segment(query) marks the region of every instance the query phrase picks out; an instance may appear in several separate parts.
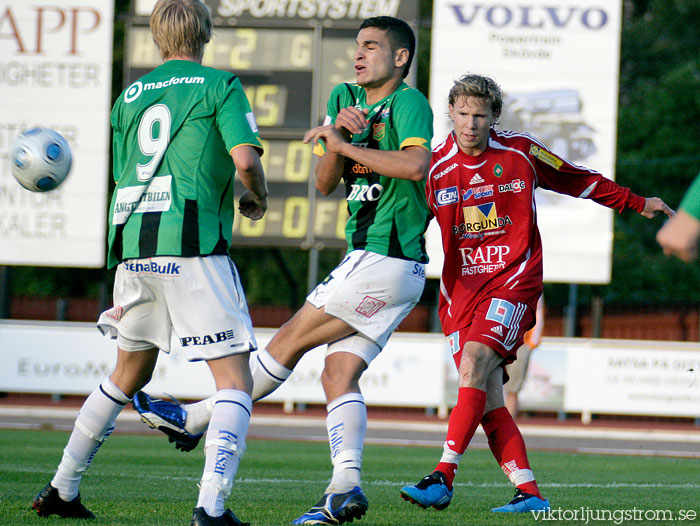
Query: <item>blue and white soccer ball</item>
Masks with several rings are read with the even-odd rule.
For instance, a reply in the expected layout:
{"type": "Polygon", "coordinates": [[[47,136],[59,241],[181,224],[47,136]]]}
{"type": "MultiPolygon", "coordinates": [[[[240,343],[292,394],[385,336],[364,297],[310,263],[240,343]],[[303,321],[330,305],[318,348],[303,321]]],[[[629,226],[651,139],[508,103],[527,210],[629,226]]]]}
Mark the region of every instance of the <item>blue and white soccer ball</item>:
{"type": "Polygon", "coordinates": [[[70,146],[63,136],[54,130],[47,128],[33,128],[18,135],[15,140],[11,152],[11,166],[13,175],[20,185],[28,190],[36,192],[43,192],[51,190],[60,185],[66,178],[71,168],[72,156],[70,146]]]}

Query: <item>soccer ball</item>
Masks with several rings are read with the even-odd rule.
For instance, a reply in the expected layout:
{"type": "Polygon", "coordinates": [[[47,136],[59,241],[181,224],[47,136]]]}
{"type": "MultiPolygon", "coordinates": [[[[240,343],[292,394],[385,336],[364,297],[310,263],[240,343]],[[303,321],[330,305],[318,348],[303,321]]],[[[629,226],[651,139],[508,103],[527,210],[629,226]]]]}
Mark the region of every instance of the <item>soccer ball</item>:
{"type": "Polygon", "coordinates": [[[14,142],[11,153],[11,161],[12,173],[19,184],[28,190],[36,192],[43,192],[51,190],[60,185],[66,178],[71,168],[72,158],[70,146],[63,136],[54,130],[47,128],[33,128],[18,135],[14,142]]]}

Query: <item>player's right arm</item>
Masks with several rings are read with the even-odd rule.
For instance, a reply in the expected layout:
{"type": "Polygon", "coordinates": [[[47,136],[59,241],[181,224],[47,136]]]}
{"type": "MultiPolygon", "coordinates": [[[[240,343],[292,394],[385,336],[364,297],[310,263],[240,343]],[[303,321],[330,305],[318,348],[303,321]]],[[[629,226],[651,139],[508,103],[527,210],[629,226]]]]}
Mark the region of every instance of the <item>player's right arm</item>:
{"type": "MultiPolygon", "coordinates": [[[[344,162],[344,156],[326,148],[323,155],[317,164],[315,169],[316,183],[316,188],[322,195],[328,195],[336,189],[342,178],[344,162]]],[[[342,108],[335,117],[335,122],[330,124],[331,117],[329,116],[324,124],[334,127],[340,136],[348,143],[351,139],[352,135],[361,133],[368,124],[366,117],[366,110],[362,111],[352,106],[348,107],[342,108]]],[[[316,130],[322,129],[324,127],[318,127],[308,133],[311,134],[316,130]]]]}
{"type": "Polygon", "coordinates": [[[224,93],[217,109],[216,122],[236,168],[237,173],[246,190],[239,199],[239,210],[244,216],[254,220],[261,219],[265,213],[268,205],[267,200],[268,192],[263,168],[260,160],[263,150],[254,116],[239,79],[234,76],[226,80],[224,93]]]}
{"type": "Polygon", "coordinates": [[[344,162],[344,157],[337,153],[326,150],[315,166],[316,188],[322,195],[328,195],[336,189],[342,178],[344,162]]]}
{"type": "Polygon", "coordinates": [[[383,176],[420,182],[426,178],[430,162],[430,151],[429,146],[432,135],[432,113],[426,99],[414,90],[405,90],[402,94],[401,105],[395,105],[393,109],[393,117],[401,145],[398,150],[389,150],[360,147],[352,144],[352,136],[362,134],[368,129],[367,111],[354,107],[354,98],[344,85],[338,85],[332,93],[328,105],[328,115],[324,124],[308,131],[304,137],[304,142],[315,144],[314,153],[323,156],[316,169],[317,189],[326,195],[334,190],[342,178],[344,159],[349,158],[383,176]]]}
{"type": "Polygon", "coordinates": [[[386,177],[416,181],[421,181],[426,177],[430,161],[430,152],[423,146],[409,146],[399,150],[381,150],[356,146],[347,141],[334,125],[327,125],[314,128],[305,134],[304,141],[317,143],[321,140],[325,141],[325,156],[327,163],[317,165],[317,187],[322,193],[328,188],[334,189],[340,180],[342,174],[343,158],[347,157],[386,177]],[[342,171],[339,176],[338,170],[342,171]]]}

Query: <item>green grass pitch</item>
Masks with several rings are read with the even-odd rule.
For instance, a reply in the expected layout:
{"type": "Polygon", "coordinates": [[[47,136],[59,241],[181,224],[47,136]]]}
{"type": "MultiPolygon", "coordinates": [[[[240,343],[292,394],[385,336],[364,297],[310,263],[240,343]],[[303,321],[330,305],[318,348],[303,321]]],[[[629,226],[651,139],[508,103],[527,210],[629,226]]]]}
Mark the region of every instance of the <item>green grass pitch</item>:
{"type": "MultiPolygon", "coordinates": [[[[698,460],[573,454],[535,451],[529,457],[541,488],[561,520],[537,520],[531,515],[493,514],[489,510],[510,500],[514,491],[487,450],[468,451],[462,461],[451,505],[445,511],[423,510],[400,499],[399,490],[402,485],[416,482],[433,468],[441,452],[437,448],[365,446],[363,486],[371,505],[366,516],[355,524],[378,526],[469,526],[544,524],[586,524],[584,513],[597,513],[595,521],[589,514],[588,524],[676,524],[700,524],[700,465],[698,460]],[[657,510],[665,510],[672,515],[661,516],[657,510]]],[[[106,442],[81,483],[82,500],[98,517],[89,524],[120,526],[159,526],[188,525],[197,495],[197,484],[203,465],[202,445],[190,453],[177,452],[163,436],[116,434],[106,442]]],[[[255,526],[286,525],[318,500],[331,473],[327,444],[286,441],[250,440],[228,503],[241,519],[255,526]]],[[[39,517],[29,508],[34,497],[53,475],[68,436],[67,432],[0,430],[0,525],[86,525],[86,521],[39,517]]]]}

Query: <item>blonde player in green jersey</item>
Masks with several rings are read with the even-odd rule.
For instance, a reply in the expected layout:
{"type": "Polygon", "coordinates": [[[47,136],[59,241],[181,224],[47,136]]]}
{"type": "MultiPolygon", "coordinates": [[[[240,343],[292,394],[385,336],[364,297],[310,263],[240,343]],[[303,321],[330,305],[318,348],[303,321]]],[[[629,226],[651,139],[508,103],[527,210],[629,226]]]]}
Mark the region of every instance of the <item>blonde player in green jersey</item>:
{"type": "MultiPolygon", "coordinates": [[[[301,357],[309,350],[328,343],[322,381],[328,404],[327,427],[334,475],[318,504],[292,522],[296,524],[341,524],[364,516],[369,504],[361,488],[362,451],[367,421],[366,408],[358,381],[369,364],[379,354],[393,331],[418,301],[424,288],[426,255],[424,233],[430,218],[423,187],[429,165],[433,115],[425,96],[404,82],[415,51],[415,38],[409,25],[393,17],[376,17],[365,20],[358,31],[355,58],[356,83],[336,85],[329,99],[326,123],[307,132],[304,141],[316,143],[315,153],[321,156],[316,168],[316,189],[327,195],[344,181],[349,217],[346,227],[348,254],[338,267],[310,293],[304,305],[252,359],[254,401],[265,396],[286,380],[301,357]]],[[[145,419],[171,433],[181,432],[176,441],[186,441],[201,432],[208,419],[210,399],[183,407],[139,393],[134,404],[145,419]]]]}
{"type": "Polygon", "coordinates": [[[249,355],[257,346],[237,270],[228,254],[234,213],[233,178],[236,171],[247,190],[239,200],[239,212],[252,219],[261,219],[267,208],[267,190],[260,158],[262,149],[253,115],[237,76],[201,66],[204,47],[211,37],[212,21],[208,8],[199,0],[158,0],[151,16],[151,33],[165,63],[127,87],[115,104],[112,113],[115,188],[109,216],[109,267],[117,266],[114,289],[114,307],[100,315],[99,328],[117,340],[118,352],[116,368],[86,400],[79,413],[56,474],[32,503],[39,515],[89,519],[95,516],[81,503],[78,491],[81,478],[102,443],[112,432],[118,413],[151,378],[160,350],[169,352],[172,334],[178,338],[189,361],[207,361],[217,387],[206,435],[204,471],[199,485],[199,497],[191,519],[191,526],[235,526],[244,524],[224,505],[244,450],[252,403],[249,355]]]}

